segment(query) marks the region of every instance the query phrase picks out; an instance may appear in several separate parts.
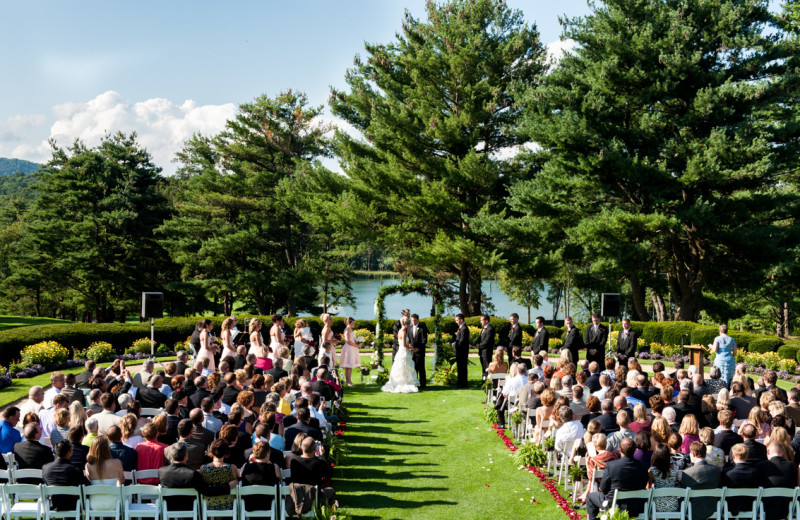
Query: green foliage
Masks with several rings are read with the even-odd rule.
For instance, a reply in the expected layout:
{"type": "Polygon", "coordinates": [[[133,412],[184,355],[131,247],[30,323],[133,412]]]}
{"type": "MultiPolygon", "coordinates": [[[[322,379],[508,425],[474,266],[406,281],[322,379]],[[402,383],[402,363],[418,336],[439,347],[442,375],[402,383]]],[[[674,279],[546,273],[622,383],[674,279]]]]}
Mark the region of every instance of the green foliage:
{"type": "Polygon", "coordinates": [[[455,364],[449,365],[443,361],[438,364],[435,372],[431,380],[431,384],[438,386],[449,386],[454,385],[457,381],[457,368],[455,364]]]}
{"type": "Polygon", "coordinates": [[[376,381],[376,385],[380,387],[382,387],[388,382],[389,378],[389,372],[384,369],[383,371],[378,370],[380,371],[377,372],[376,381]]]}
{"type": "Polygon", "coordinates": [[[483,417],[484,421],[491,425],[493,425],[497,423],[499,419],[497,410],[491,405],[485,405],[483,411],[483,417]]]}
{"type": "Polygon", "coordinates": [[[540,468],[546,465],[547,455],[545,451],[535,443],[531,442],[525,442],[517,446],[518,448],[514,454],[513,458],[515,466],[535,466],[540,468]]]}
{"type": "Polygon", "coordinates": [[[749,342],[748,350],[752,352],[760,353],[773,352],[777,351],[783,344],[783,342],[780,338],[774,337],[776,338],[765,338],[753,340],[749,342]]]}
{"type": "Polygon", "coordinates": [[[99,362],[107,361],[113,358],[115,354],[114,348],[110,343],[102,341],[96,341],[91,344],[84,350],[75,350],[75,359],[90,359],[99,362]]]}
{"type": "Polygon", "coordinates": [[[777,351],[778,356],[782,359],[796,360],[800,351],[800,342],[787,342],[779,347],[777,351]]]}
{"type": "Polygon", "coordinates": [[[20,172],[27,174],[36,173],[42,165],[26,160],[9,158],[0,158],[0,176],[5,176],[20,172]]]}
{"type": "Polygon", "coordinates": [[[57,342],[53,341],[45,341],[25,347],[20,354],[22,362],[28,366],[38,364],[47,367],[58,365],[65,362],[69,359],[69,350],[57,342]]]}
{"type": "Polygon", "coordinates": [[[570,479],[574,482],[578,482],[587,477],[587,470],[586,466],[581,466],[578,462],[574,462],[573,464],[569,466],[568,471],[570,479]]]}
{"type": "Polygon", "coordinates": [[[127,354],[133,354],[138,353],[150,355],[151,351],[151,343],[150,338],[139,338],[132,342],[131,346],[126,349],[125,352],[127,354]]]}

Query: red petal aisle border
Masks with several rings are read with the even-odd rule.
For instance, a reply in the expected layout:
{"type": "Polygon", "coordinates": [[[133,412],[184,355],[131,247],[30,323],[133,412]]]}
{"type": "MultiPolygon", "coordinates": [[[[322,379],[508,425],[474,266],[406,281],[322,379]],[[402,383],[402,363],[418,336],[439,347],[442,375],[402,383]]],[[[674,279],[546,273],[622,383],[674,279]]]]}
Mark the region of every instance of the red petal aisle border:
{"type": "MultiPolygon", "coordinates": [[[[527,466],[528,471],[536,476],[540,481],[545,489],[551,494],[558,505],[571,520],[582,520],[586,517],[575,511],[570,505],[568,500],[563,497],[558,489],[555,481],[547,476],[545,472],[534,466],[527,466]]],[[[502,439],[505,445],[512,453],[516,451],[517,447],[511,439],[505,435],[505,430],[496,423],[492,426],[496,431],[497,435],[502,439]]]]}

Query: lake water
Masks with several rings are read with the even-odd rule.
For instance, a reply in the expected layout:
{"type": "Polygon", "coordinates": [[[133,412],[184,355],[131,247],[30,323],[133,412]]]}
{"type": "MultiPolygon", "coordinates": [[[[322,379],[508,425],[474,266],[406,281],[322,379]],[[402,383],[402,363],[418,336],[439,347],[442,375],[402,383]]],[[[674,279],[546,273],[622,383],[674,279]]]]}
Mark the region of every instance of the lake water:
{"type": "MultiPolygon", "coordinates": [[[[400,280],[392,279],[357,279],[352,282],[353,295],[356,301],[356,308],[345,306],[338,310],[335,315],[345,317],[350,316],[356,319],[375,319],[374,302],[380,287],[384,284],[397,284],[400,280]]],[[[390,296],[385,299],[386,318],[392,318],[399,317],[403,309],[408,308],[413,313],[419,314],[421,318],[430,316],[432,305],[432,297],[413,293],[405,296],[399,294],[390,296]]],[[[511,302],[494,281],[483,281],[483,290],[485,295],[495,307],[494,315],[500,317],[506,317],[513,312],[517,312],[524,323],[526,319],[526,309],[518,304],[511,302]]],[[[531,309],[531,319],[538,315],[544,316],[546,320],[552,319],[552,305],[541,297],[541,304],[539,309],[531,309]]],[[[452,316],[460,311],[456,308],[447,308],[446,315],[452,316]]]]}

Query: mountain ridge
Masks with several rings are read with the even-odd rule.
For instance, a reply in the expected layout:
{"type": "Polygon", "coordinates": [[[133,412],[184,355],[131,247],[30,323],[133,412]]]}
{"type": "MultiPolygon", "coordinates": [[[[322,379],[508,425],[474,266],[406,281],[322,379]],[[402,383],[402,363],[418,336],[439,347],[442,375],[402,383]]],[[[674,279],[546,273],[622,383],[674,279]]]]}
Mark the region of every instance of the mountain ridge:
{"type": "Polygon", "coordinates": [[[14,173],[21,172],[28,174],[35,173],[41,166],[41,164],[36,163],[26,160],[0,157],[0,175],[9,175],[14,173]]]}

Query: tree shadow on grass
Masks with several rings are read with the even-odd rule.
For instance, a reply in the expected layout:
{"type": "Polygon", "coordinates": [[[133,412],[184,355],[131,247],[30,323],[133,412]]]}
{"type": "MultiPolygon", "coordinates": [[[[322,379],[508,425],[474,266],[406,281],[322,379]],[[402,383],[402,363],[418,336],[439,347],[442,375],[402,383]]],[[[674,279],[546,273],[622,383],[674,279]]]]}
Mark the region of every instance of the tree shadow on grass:
{"type": "MultiPolygon", "coordinates": [[[[432,505],[457,505],[457,502],[445,500],[413,500],[388,497],[381,493],[377,492],[348,497],[347,502],[345,506],[348,510],[359,509],[364,512],[373,513],[385,508],[408,509],[415,509],[428,507],[432,505]]],[[[364,514],[360,511],[356,518],[363,519],[385,519],[390,517],[376,515],[364,514]]],[[[400,519],[404,516],[391,517],[400,519]]]]}

